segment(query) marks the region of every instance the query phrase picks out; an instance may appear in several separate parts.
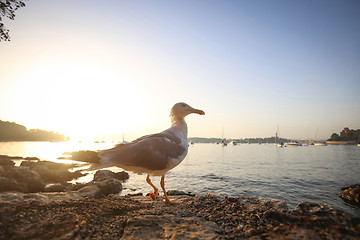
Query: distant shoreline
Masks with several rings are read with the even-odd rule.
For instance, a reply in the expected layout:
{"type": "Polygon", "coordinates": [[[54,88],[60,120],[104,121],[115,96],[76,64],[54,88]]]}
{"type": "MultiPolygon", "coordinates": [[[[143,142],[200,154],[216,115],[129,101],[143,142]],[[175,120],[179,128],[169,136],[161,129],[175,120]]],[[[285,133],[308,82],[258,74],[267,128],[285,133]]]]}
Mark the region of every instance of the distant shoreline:
{"type": "Polygon", "coordinates": [[[356,145],[357,143],[357,141],[326,141],[326,144],[333,145],[356,145]]]}
{"type": "Polygon", "coordinates": [[[65,136],[65,135],[55,132],[38,129],[32,129],[28,130],[25,126],[12,122],[0,121],[0,142],[12,142],[17,141],[15,142],[24,141],[38,141],[59,142],[66,141],[70,139],[70,138],[65,136]]]}

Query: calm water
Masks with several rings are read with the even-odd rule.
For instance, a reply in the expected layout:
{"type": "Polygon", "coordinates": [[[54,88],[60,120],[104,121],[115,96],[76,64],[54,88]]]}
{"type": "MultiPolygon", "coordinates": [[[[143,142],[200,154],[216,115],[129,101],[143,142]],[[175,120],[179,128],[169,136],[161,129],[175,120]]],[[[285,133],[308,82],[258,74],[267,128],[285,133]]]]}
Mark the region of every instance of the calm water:
{"type": "MultiPolygon", "coordinates": [[[[352,207],[341,200],[337,195],[343,187],[359,183],[360,163],[360,146],[310,146],[279,148],[271,144],[246,144],[224,147],[213,144],[196,144],[190,146],[188,156],[180,165],[167,174],[165,179],[166,189],[175,189],[198,194],[203,194],[208,192],[225,194],[229,196],[254,196],[268,198],[274,198],[286,200],[289,207],[293,208],[301,201],[312,201],[329,204],[354,215],[360,217],[360,209],[352,207]]],[[[58,161],[56,158],[66,151],[83,150],[94,150],[112,147],[114,144],[94,144],[65,142],[61,143],[37,142],[11,142],[9,143],[0,143],[0,154],[23,156],[36,156],[44,160],[58,161]]],[[[145,182],[146,175],[131,174],[129,180],[125,183],[122,194],[142,192],[146,193],[153,189],[145,182]]],[[[152,177],[153,183],[159,186],[160,177],[152,177]]],[[[92,176],[88,176],[77,180],[78,182],[91,180],[92,176]]],[[[118,171],[122,169],[112,168],[112,170],[118,171]]]]}

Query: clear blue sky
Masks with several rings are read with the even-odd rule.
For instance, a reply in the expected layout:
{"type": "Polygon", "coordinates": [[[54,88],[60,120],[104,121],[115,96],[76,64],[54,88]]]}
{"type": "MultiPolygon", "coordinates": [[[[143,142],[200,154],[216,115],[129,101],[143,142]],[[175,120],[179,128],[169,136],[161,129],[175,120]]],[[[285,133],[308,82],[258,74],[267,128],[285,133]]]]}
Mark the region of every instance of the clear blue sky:
{"type": "Polygon", "coordinates": [[[15,21],[4,21],[9,30],[13,41],[0,43],[0,119],[20,123],[29,127],[58,131],[78,137],[124,133],[131,139],[144,134],[163,130],[169,126],[169,110],[175,102],[183,101],[206,112],[205,116],[188,116],[189,136],[210,137],[221,137],[224,127],[224,137],[231,138],[262,137],[274,136],[278,123],[282,137],[303,139],[314,138],[317,129],[317,138],[327,138],[334,132],[340,132],[344,126],[356,129],[360,127],[360,1],[354,1],[199,1],[61,1],[29,0],[25,8],[18,11],[15,21]]]}

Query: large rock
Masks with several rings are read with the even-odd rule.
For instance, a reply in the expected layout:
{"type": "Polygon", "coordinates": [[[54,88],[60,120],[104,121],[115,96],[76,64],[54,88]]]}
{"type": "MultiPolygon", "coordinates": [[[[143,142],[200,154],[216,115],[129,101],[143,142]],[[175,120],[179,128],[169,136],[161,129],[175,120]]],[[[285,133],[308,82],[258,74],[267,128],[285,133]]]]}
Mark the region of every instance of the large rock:
{"type": "Polygon", "coordinates": [[[94,177],[92,181],[88,183],[82,184],[76,184],[69,189],[77,191],[89,197],[94,197],[96,198],[118,193],[122,191],[122,182],[128,179],[129,177],[128,173],[124,172],[124,171],[116,173],[109,170],[98,170],[94,175],[94,177]]]}
{"type": "Polygon", "coordinates": [[[56,163],[48,161],[25,161],[21,163],[21,166],[26,166],[30,168],[32,170],[36,172],[48,183],[63,183],[70,180],[78,178],[85,175],[80,172],[81,171],[69,172],[68,169],[74,166],[70,164],[68,164],[56,163]]]}
{"type": "Polygon", "coordinates": [[[92,198],[97,198],[109,195],[110,194],[114,194],[118,193],[122,191],[122,182],[129,177],[126,172],[122,172],[116,173],[109,170],[98,170],[94,175],[93,181],[87,183],[77,184],[72,186],[68,188],[68,190],[80,192],[82,196],[86,196],[92,198]]]}
{"type": "Polygon", "coordinates": [[[51,184],[50,186],[50,184],[45,187],[44,192],[64,192],[68,189],[71,184],[62,184],[56,183],[58,184],[51,184]]]}
{"type": "Polygon", "coordinates": [[[97,163],[100,159],[97,154],[97,152],[91,151],[77,151],[73,152],[65,152],[64,155],[71,155],[71,157],[65,159],[69,159],[84,162],[93,163],[97,163]]]}
{"type": "Polygon", "coordinates": [[[119,193],[122,189],[122,185],[120,181],[116,179],[112,178],[111,178],[100,181],[93,181],[78,190],[79,193],[84,196],[91,198],[97,198],[106,196],[110,194],[114,194],[119,193]]]}
{"type": "Polygon", "coordinates": [[[26,189],[24,185],[19,183],[14,179],[1,176],[0,177],[0,192],[15,191],[22,192],[26,192],[26,189]]]}
{"type": "Polygon", "coordinates": [[[0,155],[0,166],[13,166],[16,164],[11,160],[12,159],[7,157],[9,156],[2,155],[0,155]]]}
{"type": "Polygon", "coordinates": [[[128,173],[124,171],[120,172],[116,172],[116,173],[109,170],[98,170],[94,175],[93,181],[101,181],[110,178],[114,178],[118,180],[124,181],[130,178],[128,173]]]}
{"type": "Polygon", "coordinates": [[[19,191],[27,193],[38,192],[44,190],[45,184],[40,175],[26,167],[5,166],[3,169],[5,171],[0,171],[0,176],[2,179],[0,189],[3,191],[19,191]]]}
{"type": "Polygon", "coordinates": [[[351,204],[358,206],[360,206],[360,184],[356,184],[358,185],[349,186],[349,187],[342,188],[342,192],[339,195],[343,200],[351,204]]]}

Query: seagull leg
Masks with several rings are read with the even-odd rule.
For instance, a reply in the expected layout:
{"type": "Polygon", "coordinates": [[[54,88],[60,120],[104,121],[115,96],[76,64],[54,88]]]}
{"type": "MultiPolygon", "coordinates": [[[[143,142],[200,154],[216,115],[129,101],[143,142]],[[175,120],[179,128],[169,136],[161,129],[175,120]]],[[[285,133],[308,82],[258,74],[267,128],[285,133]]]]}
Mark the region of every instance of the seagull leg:
{"type": "Polygon", "coordinates": [[[155,187],[151,181],[149,176],[148,174],[146,180],[148,184],[152,186],[154,190],[154,193],[149,193],[149,195],[151,199],[155,199],[157,197],[158,193],[158,188],[155,187]]]}
{"type": "Polygon", "coordinates": [[[169,199],[168,198],[167,193],[165,189],[164,178],[165,175],[164,174],[161,178],[160,184],[164,194],[165,202],[164,200],[165,204],[169,204],[171,203],[169,199]]]}

